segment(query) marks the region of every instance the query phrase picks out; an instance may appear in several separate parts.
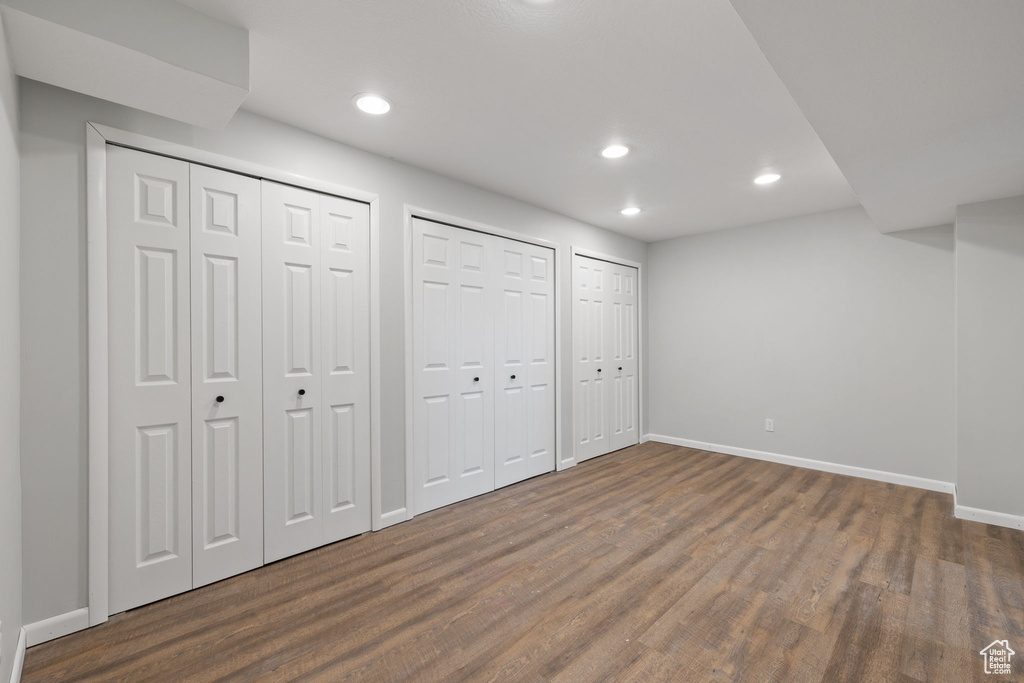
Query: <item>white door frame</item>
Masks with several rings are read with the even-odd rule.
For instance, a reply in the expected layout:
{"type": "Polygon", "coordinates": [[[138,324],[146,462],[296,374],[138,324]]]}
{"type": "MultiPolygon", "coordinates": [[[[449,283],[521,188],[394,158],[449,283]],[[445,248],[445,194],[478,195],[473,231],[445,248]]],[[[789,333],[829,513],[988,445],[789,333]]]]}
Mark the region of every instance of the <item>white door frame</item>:
{"type": "MultiPolygon", "coordinates": [[[[640,436],[640,444],[646,440],[643,428],[646,403],[644,390],[646,382],[644,343],[644,297],[645,289],[643,264],[627,259],[573,246],[570,251],[571,285],[573,292],[573,305],[570,310],[570,334],[575,334],[575,297],[577,273],[572,264],[577,255],[638,269],[638,284],[637,289],[638,311],[637,321],[638,329],[638,386],[639,422],[637,426],[640,436]]],[[[573,437],[571,458],[559,461],[559,470],[575,466],[578,462],[577,457],[578,440],[574,432],[573,437]]],[[[576,406],[576,388],[579,382],[575,359],[572,365],[572,383],[573,413],[575,418],[576,406]]]]}
{"type": "Polygon", "coordinates": [[[554,253],[555,361],[555,468],[560,471],[560,447],[562,428],[561,383],[558,376],[561,365],[561,293],[560,260],[561,248],[559,243],[405,203],[403,211],[404,215],[405,341],[405,411],[406,477],[405,507],[387,513],[387,525],[411,519],[415,516],[414,497],[414,450],[415,436],[413,416],[414,407],[413,326],[413,220],[419,218],[444,224],[452,227],[466,229],[552,249],[554,253]]]}
{"type": "Polygon", "coordinates": [[[379,241],[379,196],[375,193],[336,184],[103,125],[88,121],[86,125],[87,198],[88,460],[88,622],[81,620],[75,630],[104,623],[108,617],[109,469],[109,390],[107,219],[107,148],[112,144],[204,165],[366,203],[370,208],[370,258],[371,514],[373,531],[383,528],[380,505],[381,468],[380,453],[380,361],[378,349],[380,340],[379,241]]]}

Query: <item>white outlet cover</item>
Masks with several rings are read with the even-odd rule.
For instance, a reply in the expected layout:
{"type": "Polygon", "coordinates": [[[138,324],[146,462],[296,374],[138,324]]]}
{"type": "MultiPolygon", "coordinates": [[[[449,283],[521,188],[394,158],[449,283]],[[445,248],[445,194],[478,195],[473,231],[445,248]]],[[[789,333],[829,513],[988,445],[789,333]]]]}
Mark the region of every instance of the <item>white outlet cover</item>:
{"type": "Polygon", "coordinates": [[[774,419],[770,418],[766,418],[765,423],[765,430],[769,432],[774,432],[774,419]]]}

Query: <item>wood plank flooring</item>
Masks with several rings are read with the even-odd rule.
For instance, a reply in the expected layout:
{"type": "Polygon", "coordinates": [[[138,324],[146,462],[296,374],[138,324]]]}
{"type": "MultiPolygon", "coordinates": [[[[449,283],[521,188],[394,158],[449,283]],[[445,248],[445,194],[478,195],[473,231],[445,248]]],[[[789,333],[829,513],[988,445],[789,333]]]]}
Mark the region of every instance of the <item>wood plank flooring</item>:
{"type": "Polygon", "coordinates": [[[954,519],[949,495],[651,442],[417,517],[409,522],[297,556],[225,581],[114,617],[106,624],[32,648],[27,653],[23,681],[340,680],[381,681],[903,681],[1024,681],[1024,532],[954,519]],[[979,649],[1004,637],[1018,652],[1012,676],[985,676],[979,649]]]}

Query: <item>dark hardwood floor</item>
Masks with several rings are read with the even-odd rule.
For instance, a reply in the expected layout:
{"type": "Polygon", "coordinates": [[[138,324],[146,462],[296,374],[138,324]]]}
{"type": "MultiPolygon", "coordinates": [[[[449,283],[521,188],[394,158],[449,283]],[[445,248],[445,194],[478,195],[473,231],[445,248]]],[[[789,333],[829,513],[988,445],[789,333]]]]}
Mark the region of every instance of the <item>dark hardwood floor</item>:
{"type": "Polygon", "coordinates": [[[1024,532],[954,519],[950,495],[654,443],[648,443],[417,517],[412,521],[303,554],[228,580],[114,617],[98,627],[32,648],[27,653],[23,681],[145,680],[586,681],[1024,681],[1024,532]],[[1004,637],[1018,652],[1012,676],[985,676],[979,649],[1004,637]]]}

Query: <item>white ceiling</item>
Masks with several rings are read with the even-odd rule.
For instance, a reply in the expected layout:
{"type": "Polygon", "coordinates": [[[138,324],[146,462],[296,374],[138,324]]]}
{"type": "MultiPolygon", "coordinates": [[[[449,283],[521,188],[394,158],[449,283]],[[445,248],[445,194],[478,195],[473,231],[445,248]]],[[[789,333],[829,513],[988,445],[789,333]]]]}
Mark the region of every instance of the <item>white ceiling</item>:
{"type": "Polygon", "coordinates": [[[178,0],[217,19],[250,29],[251,92],[243,108],[388,157],[392,157],[647,241],[853,205],[858,202],[849,185],[727,0],[478,0],[178,0]],[[375,119],[353,109],[351,97],[367,90],[387,95],[395,106],[389,115],[375,119]],[[609,142],[624,142],[635,151],[615,162],[601,159],[598,151],[609,142]],[[777,170],[784,178],[773,186],[755,186],[751,179],[765,170],[777,170]],[[621,217],[618,210],[633,203],[645,209],[638,217],[621,217]]]}
{"type": "Polygon", "coordinates": [[[1024,0],[731,0],[741,17],[844,173],[866,209],[883,231],[951,223],[957,205],[1024,193],[1024,0]]]}
{"type": "Polygon", "coordinates": [[[231,120],[249,92],[248,33],[175,3],[114,0],[0,0],[0,12],[14,70],[18,75],[199,126],[221,129],[231,120]]]}

